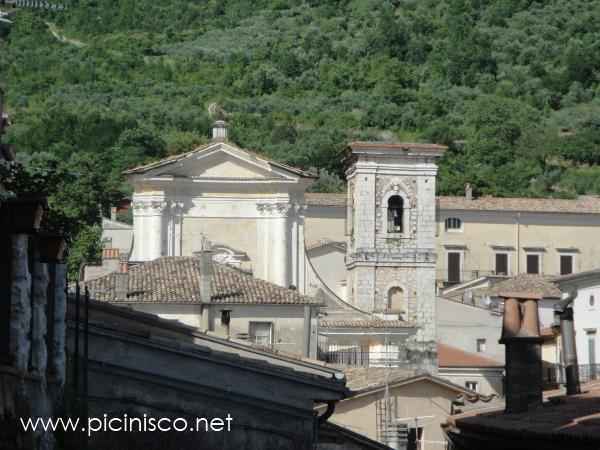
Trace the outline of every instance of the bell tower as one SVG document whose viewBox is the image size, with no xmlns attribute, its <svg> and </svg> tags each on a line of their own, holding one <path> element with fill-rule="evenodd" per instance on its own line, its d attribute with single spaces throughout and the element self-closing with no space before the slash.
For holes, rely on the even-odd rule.
<svg viewBox="0 0 600 450">
<path fill-rule="evenodd" d="M 410 345 L 421 357 L 431 373 L 437 371 L 436 350 L 435 273 L 436 256 L 435 245 L 436 210 L 435 187 L 437 172 L 436 160 L 444 154 L 446 147 L 433 144 L 356 142 L 350 144 L 350 163 L 346 173 L 348 182 L 347 205 L 347 249 L 346 262 L 348 273 L 348 301 L 357 307 L 386 319 L 398 319 L 408 322 L 416 327 L 416 332 Z"/>
</svg>

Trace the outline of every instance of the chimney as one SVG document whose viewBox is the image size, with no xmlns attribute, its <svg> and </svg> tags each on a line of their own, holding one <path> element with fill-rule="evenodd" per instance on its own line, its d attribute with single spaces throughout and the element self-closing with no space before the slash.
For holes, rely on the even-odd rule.
<svg viewBox="0 0 600 450">
<path fill-rule="evenodd" d="M 219 142 L 226 141 L 228 137 L 228 133 L 227 126 L 226 122 L 222 120 L 218 120 L 214 122 L 212 129 L 212 141 Z"/>
<path fill-rule="evenodd" d="M 473 194 L 472 187 L 470 183 L 466 183 L 465 186 L 465 196 L 466 200 L 471 201 L 473 198 Z"/>
<path fill-rule="evenodd" d="M 538 298 L 533 298 L 531 293 L 510 292 L 505 295 L 498 294 L 505 301 L 502 336 L 499 342 L 506 346 L 505 366 L 506 376 L 505 381 L 506 413 L 512 413 L 525 412 L 542 404 L 542 366 L 541 349 L 542 339 L 540 335 L 538 311 Z"/>
<path fill-rule="evenodd" d="M 209 320 L 211 298 L 212 294 L 211 289 L 211 282 L 213 274 L 213 263 L 212 261 L 213 253 L 208 246 L 205 246 L 206 243 L 203 239 L 203 250 L 192 253 L 198 262 L 199 274 L 199 287 L 200 301 L 202 305 L 201 324 L 200 328 L 204 330 L 210 330 L 210 318 Z"/>
<path fill-rule="evenodd" d="M 117 220 L 117 207 L 114 206 L 110 208 L 110 220 L 115 221 Z"/>
<path fill-rule="evenodd" d="M 559 322 L 563 357 L 565 367 L 567 396 L 581 393 L 576 345 L 574 323 L 574 314 L 572 304 L 576 297 L 576 293 L 571 293 L 565 298 L 554 305 L 554 311 L 555 323 Z"/>
<path fill-rule="evenodd" d="M 128 256 L 126 253 L 119 256 L 119 271 L 115 273 L 115 294 L 116 300 L 121 301 L 127 300 L 128 289 L 129 281 L 128 264 L 127 262 Z"/>
</svg>

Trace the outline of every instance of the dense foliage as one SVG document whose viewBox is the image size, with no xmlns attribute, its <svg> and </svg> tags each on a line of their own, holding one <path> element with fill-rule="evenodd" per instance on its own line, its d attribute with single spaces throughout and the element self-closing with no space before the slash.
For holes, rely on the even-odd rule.
<svg viewBox="0 0 600 450">
<path fill-rule="evenodd" d="M 19 10 L 11 28 L 0 29 L 0 71 L 13 121 L 8 138 L 36 171 L 46 164 L 59 175 L 46 187 L 61 216 L 74 222 L 73 235 L 88 232 L 111 202 L 129 192 L 120 174 L 126 167 L 194 147 L 206 141 L 211 120 L 207 106 L 216 102 L 231 125 L 232 139 L 241 145 L 302 168 L 316 167 L 323 176 L 315 189 L 343 190 L 342 155 L 347 141 L 355 139 L 420 140 L 451 144 L 451 149 L 441 163 L 439 192 L 458 195 L 469 181 L 479 194 L 541 196 L 565 196 L 600 192 L 600 28 L 600 0 L 304 0 L 173 0 L 166 2 L 146 0 L 65 0 L 69 7 L 66 11 Z"/>
</svg>

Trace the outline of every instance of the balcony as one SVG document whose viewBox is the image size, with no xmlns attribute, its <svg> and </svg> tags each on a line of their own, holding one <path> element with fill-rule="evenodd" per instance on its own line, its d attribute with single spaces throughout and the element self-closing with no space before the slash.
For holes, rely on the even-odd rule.
<svg viewBox="0 0 600 450">
<path fill-rule="evenodd" d="M 455 272 L 451 275 L 446 268 L 442 270 L 436 270 L 436 280 L 439 286 L 444 288 L 462 283 L 474 280 L 481 277 L 490 276 L 497 276 L 506 277 L 507 275 L 503 273 L 498 273 L 494 271 L 484 270 L 470 270 Z"/>
<path fill-rule="evenodd" d="M 566 382 L 565 370 L 563 365 L 555 364 L 544 364 L 543 380 L 545 384 L 550 385 L 565 384 Z M 579 377 L 580 383 L 587 383 L 587 382 L 600 379 L 600 364 L 582 364 L 578 366 L 579 370 Z"/>
<path fill-rule="evenodd" d="M 374 351 L 355 349 L 336 350 L 328 351 L 319 348 L 318 353 L 318 359 L 329 364 L 345 367 L 381 367 L 404 368 L 409 368 L 409 364 L 405 357 L 404 352 L 398 349 L 383 351 Z"/>
</svg>

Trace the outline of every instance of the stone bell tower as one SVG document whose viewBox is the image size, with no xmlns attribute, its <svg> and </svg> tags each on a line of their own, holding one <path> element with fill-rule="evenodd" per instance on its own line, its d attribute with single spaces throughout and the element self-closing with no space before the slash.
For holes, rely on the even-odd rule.
<svg viewBox="0 0 600 450">
<path fill-rule="evenodd" d="M 437 171 L 436 159 L 443 155 L 446 147 L 432 144 L 357 142 L 350 144 L 350 164 L 346 173 L 348 182 L 347 215 L 347 248 L 346 263 L 348 271 L 348 301 L 364 311 L 372 312 L 386 319 L 401 319 L 416 326 L 416 333 L 412 339 L 415 349 L 428 355 L 432 366 L 430 371 L 436 369 L 435 271 L 436 257 L 435 242 L 436 212 L 435 187 Z"/>
</svg>

